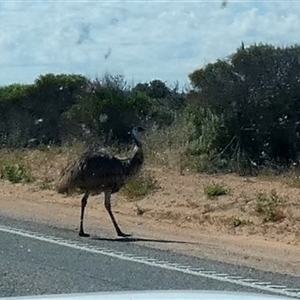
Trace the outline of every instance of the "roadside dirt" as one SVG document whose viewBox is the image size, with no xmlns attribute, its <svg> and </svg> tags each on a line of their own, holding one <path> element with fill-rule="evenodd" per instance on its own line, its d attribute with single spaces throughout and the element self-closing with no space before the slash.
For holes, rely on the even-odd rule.
<svg viewBox="0 0 300 300">
<path fill-rule="evenodd" d="M 157 179 L 159 189 L 153 194 L 148 196 L 141 200 L 131 202 L 119 193 L 112 196 L 112 205 L 117 221 L 124 232 L 132 233 L 136 243 L 160 249 L 166 249 L 190 255 L 222 261 L 290 275 L 300 276 L 300 189 L 289 187 L 280 181 L 266 181 L 256 178 L 246 178 L 233 175 L 213 176 L 189 174 L 181 175 L 177 172 L 151 168 L 147 170 Z M 37 184 L 12 184 L 6 181 L 0 181 L 0 210 L 2 215 L 8 215 L 28 219 L 33 219 L 71 229 L 77 234 L 80 208 L 81 195 L 67 197 L 52 190 L 41 190 Z M 86 220 L 86 231 L 98 235 L 100 227 L 108 233 L 108 238 L 117 238 L 108 215 L 103 206 L 103 195 L 91 196 L 87 209 Z M 256 213 L 257 195 L 264 192 L 269 196 L 273 189 L 284 202 L 279 213 L 280 219 L 275 222 L 264 222 L 264 216 Z M 209 200 L 204 193 L 204 187 L 217 182 L 230 189 L 228 195 L 220 196 Z"/>
</svg>

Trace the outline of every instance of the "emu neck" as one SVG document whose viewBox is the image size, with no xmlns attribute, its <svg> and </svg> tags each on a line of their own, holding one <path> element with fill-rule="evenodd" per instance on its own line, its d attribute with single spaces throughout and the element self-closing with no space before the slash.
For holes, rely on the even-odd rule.
<svg viewBox="0 0 300 300">
<path fill-rule="evenodd" d="M 128 161 L 127 170 L 127 175 L 132 176 L 139 172 L 142 166 L 144 160 L 144 156 L 142 146 L 135 146 L 134 152 L 135 150 L 135 152 L 132 158 Z"/>
</svg>

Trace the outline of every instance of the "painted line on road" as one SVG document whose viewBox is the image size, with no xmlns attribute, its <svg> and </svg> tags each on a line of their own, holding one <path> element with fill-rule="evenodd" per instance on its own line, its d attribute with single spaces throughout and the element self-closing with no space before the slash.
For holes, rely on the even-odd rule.
<svg viewBox="0 0 300 300">
<path fill-rule="evenodd" d="M 135 256 L 135 255 L 100 247 L 89 245 L 72 240 L 68 240 L 52 236 L 49 236 L 38 233 L 1 225 L 0 226 L 0 231 L 25 237 L 57 245 L 91 253 L 103 255 L 121 260 L 133 262 L 163 269 L 180 272 L 186 274 L 197 276 L 218 281 L 255 289 L 269 293 L 274 293 L 276 294 L 300 299 L 300 289 L 295 289 L 285 286 L 280 286 L 273 284 L 270 282 L 261 282 L 263 281 L 248 278 L 244 278 L 235 274 L 218 274 L 218 271 L 200 269 L 196 270 L 191 266 L 174 263 L 166 261 L 161 261 L 148 257 Z"/>
</svg>

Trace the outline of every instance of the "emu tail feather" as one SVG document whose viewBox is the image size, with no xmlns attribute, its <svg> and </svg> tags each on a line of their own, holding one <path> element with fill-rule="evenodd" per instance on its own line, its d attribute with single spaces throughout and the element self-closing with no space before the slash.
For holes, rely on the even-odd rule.
<svg viewBox="0 0 300 300">
<path fill-rule="evenodd" d="M 58 193 L 63 193 L 61 194 L 68 193 L 72 190 L 73 184 L 72 185 L 74 171 L 77 169 L 77 162 L 72 162 L 63 170 L 60 178 L 57 185 L 57 189 Z"/>
</svg>

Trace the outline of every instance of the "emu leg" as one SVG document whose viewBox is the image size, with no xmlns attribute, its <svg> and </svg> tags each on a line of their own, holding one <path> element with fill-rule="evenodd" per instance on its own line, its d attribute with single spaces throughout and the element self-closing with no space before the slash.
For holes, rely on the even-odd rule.
<svg viewBox="0 0 300 300">
<path fill-rule="evenodd" d="M 105 194 L 105 207 L 109 214 L 114 226 L 118 236 L 126 237 L 131 236 L 130 234 L 126 234 L 122 232 L 117 223 L 111 210 L 111 193 L 110 191 L 106 191 Z"/>
<path fill-rule="evenodd" d="M 84 233 L 83 225 L 84 215 L 85 208 L 87 204 L 87 201 L 89 196 L 89 192 L 87 191 L 84 195 L 82 199 L 81 200 L 81 212 L 80 223 L 80 227 L 79 236 L 84 237 L 88 237 L 91 235 Z"/>
</svg>

